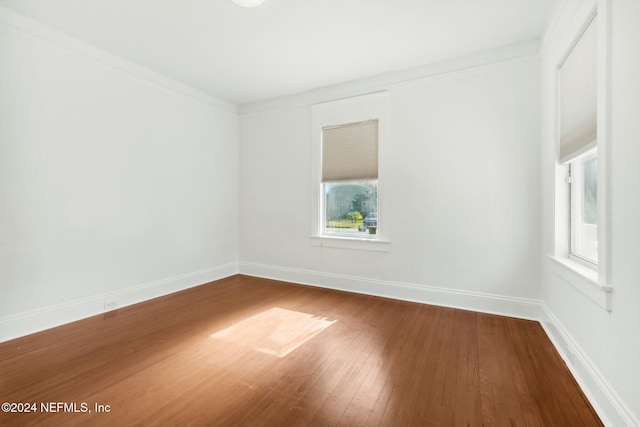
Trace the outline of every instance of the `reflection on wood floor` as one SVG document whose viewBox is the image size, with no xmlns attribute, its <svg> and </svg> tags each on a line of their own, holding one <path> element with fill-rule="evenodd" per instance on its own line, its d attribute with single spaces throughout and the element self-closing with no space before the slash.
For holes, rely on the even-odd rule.
<svg viewBox="0 0 640 427">
<path fill-rule="evenodd" d="M 36 404 L 36 411 L 25 413 L 0 413 L 0 425 L 63 425 L 78 426 L 187 425 L 370 426 L 374 425 L 537 426 L 566 425 L 597 426 L 602 424 L 537 322 L 321 289 L 238 275 L 182 292 L 0 344 L 0 393 L 2 401 Z"/>
<path fill-rule="evenodd" d="M 250 349 L 279 357 L 285 357 L 292 351 L 335 322 L 315 316 L 277 307 L 273 307 L 259 314 L 239 322 L 221 331 L 214 333 L 211 337 L 236 345 L 241 349 L 251 348 Z"/>
</svg>

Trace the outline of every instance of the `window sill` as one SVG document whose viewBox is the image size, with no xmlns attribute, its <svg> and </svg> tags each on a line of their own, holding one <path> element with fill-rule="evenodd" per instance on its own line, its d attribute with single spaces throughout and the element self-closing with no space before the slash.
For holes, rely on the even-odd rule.
<svg viewBox="0 0 640 427">
<path fill-rule="evenodd" d="M 375 251 L 382 252 L 389 252 L 391 244 L 390 241 L 375 239 L 327 236 L 319 236 L 311 236 L 311 245 L 316 246 L 338 248 Z"/>
<path fill-rule="evenodd" d="M 568 258 L 562 258 L 554 256 L 547 256 L 551 261 L 551 270 L 559 277 L 580 292 L 599 306 L 607 311 L 611 311 L 611 301 L 612 287 L 599 284 L 597 272 Z"/>
</svg>

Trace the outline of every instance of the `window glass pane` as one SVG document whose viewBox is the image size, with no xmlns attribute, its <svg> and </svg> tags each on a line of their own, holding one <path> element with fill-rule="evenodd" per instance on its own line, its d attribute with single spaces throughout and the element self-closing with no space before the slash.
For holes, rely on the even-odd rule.
<svg viewBox="0 0 640 427">
<path fill-rule="evenodd" d="M 598 217 L 597 204 L 597 158 L 595 150 L 584 157 L 571 162 L 572 175 L 571 204 L 571 253 L 575 256 L 597 265 L 598 257 L 597 224 Z"/>
<path fill-rule="evenodd" d="M 583 219 L 586 224 L 590 224 L 597 225 L 597 159 L 594 157 L 583 160 L 582 166 L 584 180 L 583 195 L 584 200 L 583 209 Z"/>
<path fill-rule="evenodd" d="M 345 235 L 363 235 L 358 237 L 374 236 L 377 232 L 377 181 L 356 181 L 358 182 L 334 183 L 324 183 L 325 203 L 325 222 L 324 227 L 325 233 Z"/>
</svg>

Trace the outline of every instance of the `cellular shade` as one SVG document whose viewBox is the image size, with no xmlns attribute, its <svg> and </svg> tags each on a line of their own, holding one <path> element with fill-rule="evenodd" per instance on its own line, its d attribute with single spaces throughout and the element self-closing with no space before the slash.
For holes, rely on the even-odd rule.
<svg viewBox="0 0 640 427">
<path fill-rule="evenodd" d="M 378 120 L 366 121 L 322 128 L 322 182 L 334 182 L 354 180 L 378 179 Z"/>
<path fill-rule="evenodd" d="M 560 122 L 559 157 L 560 163 L 564 163 L 596 146 L 597 128 L 597 32 L 596 20 L 594 17 L 562 65 L 559 71 L 560 97 Z"/>
</svg>

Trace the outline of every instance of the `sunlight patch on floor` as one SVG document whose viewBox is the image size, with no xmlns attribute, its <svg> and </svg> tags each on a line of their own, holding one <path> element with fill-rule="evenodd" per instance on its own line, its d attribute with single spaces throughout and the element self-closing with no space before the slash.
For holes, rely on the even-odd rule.
<svg viewBox="0 0 640 427">
<path fill-rule="evenodd" d="M 257 351 L 282 358 L 290 353 L 336 322 L 328 320 L 326 318 L 277 307 L 273 308 L 239 322 L 210 336 L 214 338 L 238 345 L 252 348 Z"/>
</svg>

